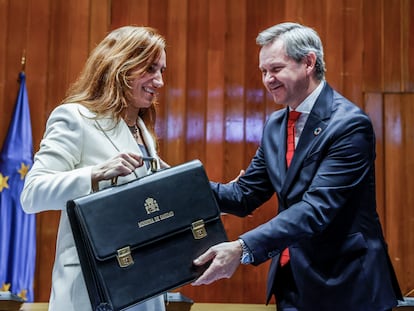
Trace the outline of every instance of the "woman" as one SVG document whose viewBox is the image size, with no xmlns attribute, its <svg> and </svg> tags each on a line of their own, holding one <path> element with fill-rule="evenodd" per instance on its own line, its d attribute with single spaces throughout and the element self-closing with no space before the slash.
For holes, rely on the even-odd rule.
<svg viewBox="0 0 414 311">
<path fill-rule="evenodd" d="M 22 206 L 27 213 L 35 213 L 47 210 L 62 210 L 58 233 L 49 310 L 78 311 L 91 310 L 91 307 L 66 211 L 66 202 L 71 199 L 82 196 L 109 186 L 114 178 L 120 184 L 150 173 L 150 166 L 143 162 L 143 157 L 154 157 L 160 167 L 168 166 L 158 158 L 156 150 L 156 136 L 154 130 L 157 90 L 163 86 L 163 73 L 166 67 L 165 39 L 151 28 L 127 26 L 114 30 L 94 49 L 78 79 L 70 88 L 67 96 L 62 102 L 50 115 L 40 149 L 35 156 L 33 166 L 26 177 L 25 184 L 21 197 Z M 161 296 L 136 305 L 130 310 L 153 311 L 165 310 L 164 302 Z"/>
</svg>

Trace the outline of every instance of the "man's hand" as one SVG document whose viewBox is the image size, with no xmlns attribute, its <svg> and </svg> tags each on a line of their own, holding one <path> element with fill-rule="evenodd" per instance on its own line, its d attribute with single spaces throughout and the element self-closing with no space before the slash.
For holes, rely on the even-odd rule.
<svg viewBox="0 0 414 311">
<path fill-rule="evenodd" d="M 245 174 L 245 170 L 241 169 L 243 170 L 240 170 L 240 171 L 237 177 L 236 177 L 232 180 L 229 182 L 237 182 L 241 176 L 243 176 Z"/>
<path fill-rule="evenodd" d="M 212 260 L 212 262 L 209 267 L 197 280 L 192 283 L 192 285 L 198 285 L 209 284 L 219 279 L 226 278 L 230 278 L 234 273 L 240 264 L 240 260 L 242 253 L 242 248 L 240 242 L 236 240 L 231 242 L 225 242 L 214 246 L 209 249 L 203 254 L 193 261 L 195 265 L 200 266 Z"/>
</svg>

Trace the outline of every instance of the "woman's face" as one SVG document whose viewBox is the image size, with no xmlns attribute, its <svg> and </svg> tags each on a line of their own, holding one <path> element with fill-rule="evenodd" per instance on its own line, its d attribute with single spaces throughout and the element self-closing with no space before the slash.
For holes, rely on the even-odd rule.
<svg viewBox="0 0 414 311">
<path fill-rule="evenodd" d="M 133 102 L 129 104 L 136 109 L 142 108 L 146 108 L 150 107 L 154 99 L 157 95 L 157 89 L 162 87 L 164 84 L 162 75 L 166 68 L 166 55 L 165 51 L 162 51 L 159 59 L 151 65 L 145 73 L 140 76 L 136 77 L 132 82 L 132 90 Z"/>
</svg>

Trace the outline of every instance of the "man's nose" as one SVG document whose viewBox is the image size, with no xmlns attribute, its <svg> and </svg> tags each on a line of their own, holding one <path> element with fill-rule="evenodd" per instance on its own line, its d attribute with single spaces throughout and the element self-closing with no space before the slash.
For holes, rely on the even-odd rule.
<svg viewBox="0 0 414 311">
<path fill-rule="evenodd" d="M 274 81 L 275 78 L 274 75 L 268 72 L 266 72 L 263 77 L 263 80 L 264 84 L 270 83 Z"/>
</svg>

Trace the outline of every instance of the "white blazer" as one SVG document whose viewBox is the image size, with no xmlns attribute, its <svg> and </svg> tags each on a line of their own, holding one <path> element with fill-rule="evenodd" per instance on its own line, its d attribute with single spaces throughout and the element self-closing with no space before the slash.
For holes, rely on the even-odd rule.
<svg viewBox="0 0 414 311">
<path fill-rule="evenodd" d="M 133 152 L 139 154 L 143 154 L 123 119 L 116 126 L 110 119 L 95 121 L 91 112 L 83 106 L 78 104 L 64 104 L 57 107 L 50 115 L 40 147 L 34 158 L 34 163 L 26 177 L 24 186 L 21 196 L 21 203 L 26 213 L 36 213 L 49 210 L 61 210 L 61 215 L 57 239 L 55 259 L 52 276 L 52 286 L 49 304 L 49 311 L 85 311 L 92 310 L 81 270 L 78 256 L 66 211 L 66 201 L 91 193 L 91 167 L 109 159 L 121 152 Z M 142 311 L 159 311 L 165 310 L 163 298 L 159 296 L 130 309 Z M 153 140 L 141 119 L 139 119 L 139 126 L 151 156 L 158 158 Z M 134 174 L 118 178 L 118 184 L 125 183 L 137 177 L 151 173 L 144 165 L 136 170 Z M 99 185 L 100 189 L 110 185 L 110 181 L 102 181 Z"/>
</svg>

